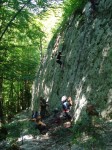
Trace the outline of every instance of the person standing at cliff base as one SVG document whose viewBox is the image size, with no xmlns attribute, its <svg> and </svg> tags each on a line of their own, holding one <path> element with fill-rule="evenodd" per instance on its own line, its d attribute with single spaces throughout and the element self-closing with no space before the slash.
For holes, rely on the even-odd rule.
<svg viewBox="0 0 112 150">
<path fill-rule="evenodd" d="M 47 111 L 48 106 L 48 102 L 42 97 L 40 97 L 40 114 L 43 120 L 48 114 L 48 109 Z"/>
</svg>

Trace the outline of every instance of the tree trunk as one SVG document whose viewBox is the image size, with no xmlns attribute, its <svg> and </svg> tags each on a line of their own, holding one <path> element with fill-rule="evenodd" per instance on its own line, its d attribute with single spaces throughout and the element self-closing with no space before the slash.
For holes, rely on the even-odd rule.
<svg viewBox="0 0 112 150">
<path fill-rule="evenodd" d="M 40 59 L 42 64 L 42 59 L 43 55 L 42 52 L 42 38 L 40 36 Z"/>
<path fill-rule="evenodd" d="M 0 118 L 3 123 L 3 99 L 2 95 L 3 83 L 3 77 L 0 77 Z"/>
</svg>

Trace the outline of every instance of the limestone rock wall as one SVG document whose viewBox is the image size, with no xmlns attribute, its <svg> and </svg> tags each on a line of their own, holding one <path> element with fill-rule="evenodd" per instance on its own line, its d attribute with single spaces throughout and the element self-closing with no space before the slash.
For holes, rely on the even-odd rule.
<svg viewBox="0 0 112 150">
<path fill-rule="evenodd" d="M 96 104 L 97 109 L 102 113 L 102 116 L 109 116 L 112 112 L 112 69 L 112 0 L 99 0 L 98 2 L 97 11 L 93 16 L 90 12 L 90 4 L 87 4 L 84 9 L 82 15 L 73 15 L 70 20 L 65 30 L 61 34 L 57 36 L 57 38 L 53 44 L 52 40 L 49 45 L 48 50 L 46 56 L 43 61 L 43 63 L 38 71 L 36 80 L 34 81 L 33 88 L 32 105 L 32 109 L 37 109 L 39 101 L 39 96 L 42 96 L 49 100 L 51 110 L 56 107 L 61 107 L 60 100 L 63 95 L 71 96 L 76 104 L 74 108 L 75 111 L 74 116 L 76 121 L 82 113 L 81 113 L 83 109 L 87 102 L 92 102 L 90 103 Z M 60 67 L 56 62 L 55 52 L 62 51 L 63 56 L 62 59 L 64 66 L 63 71 Z"/>
</svg>

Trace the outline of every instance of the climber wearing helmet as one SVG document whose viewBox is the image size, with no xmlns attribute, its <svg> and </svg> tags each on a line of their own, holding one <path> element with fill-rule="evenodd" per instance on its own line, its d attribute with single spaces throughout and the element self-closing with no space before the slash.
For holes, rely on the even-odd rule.
<svg viewBox="0 0 112 150">
<path fill-rule="evenodd" d="M 63 115 L 67 120 L 71 121 L 71 117 L 72 118 L 70 114 L 70 104 L 67 98 L 67 96 L 62 96 L 61 101 L 62 103 Z"/>
</svg>

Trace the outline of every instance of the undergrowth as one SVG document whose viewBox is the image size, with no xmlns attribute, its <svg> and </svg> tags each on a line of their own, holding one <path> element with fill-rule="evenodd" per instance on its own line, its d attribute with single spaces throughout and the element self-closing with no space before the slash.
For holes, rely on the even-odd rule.
<svg viewBox="0 0 112 150">
<path fill-rule="evenodd" d="M 102 130 L 103 130 L 102 126 L 102 122 L 101 118 L 82 118 L 82 120 L 77 122 L 73 127 L 72 129 L 73 135 L 72 139 L 72 143 L 81 146 L 79 147 L 83 147 L 86 150 L 94 149 L 98 148 L 100 150 L 104 150 L 105 148 L 104 136 L 103 138 L 102 135 Z M 98 127 L 97 127 L 94 125 L 98 125 Z"/>
<path fill-rule="evenodd" d="M 35 136 L 39 134 L 39 132 L 36 128 L 35 130 L 35 124 L 34 126 L 33 122 L 29 121 L 24 121 L 20 122 L 17 121 L 13 122 L 7 125 L 8 133 L 7 139 L 8 141 L 12 141 L 14 139 L 19 139 L 17 138 L 21 137 L 25 135 L 29 135 L 30 134 L 35 137 Z"/>
</svg>

